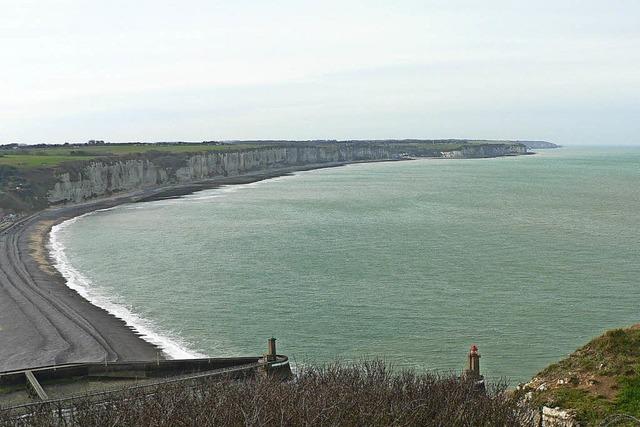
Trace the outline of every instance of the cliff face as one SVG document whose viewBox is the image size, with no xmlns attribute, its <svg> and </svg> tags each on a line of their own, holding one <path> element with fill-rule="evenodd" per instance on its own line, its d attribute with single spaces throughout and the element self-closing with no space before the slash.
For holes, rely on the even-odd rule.
<svg viewBox="0 0 640 427">
<path fill-rule="evenodd" d="M 471 145 L 458 150 L 446 152 L 435 151 L 427 146 L 408 146 L 389 144 L 374 144 L 343 143 L 335 144 L 266 147 L 239 151 L 215 152 L 185 155 L 177 161 L 167 163 L 153 158 L 93 161 L 76 173 L 62 170 L 56 174 L 57 181 L 46 197 L 50 203 L 80 202 L 89 199 L 115 193 L 164 185 L 186 183 L 219 177 L 240 175 L 255 172 L 300 165 L 342 162 L 385 160 L 397 159 L 402 156 L 422 156 L 456 158 L 485 157 L 525 154 L 527 148 L 519 144 L 495 144 Z"/>
<path fill-rule="evenodd" d="M 547 149 L 560 148 L 561 146 L 556 144 L 545 141 L 518 141 L 523 144 L 529 149 Z"/>
<path fill-rule="evenodd" d="M 457 150 L 447 151 L 441 153 L 443 158 L 453 158 L 457 159 L 468 158 L 481 158 L 496 157 L 527 154 L 527 147 L 521 144 L 506 144 L 502 145 L 488 144 L 486 145 L 473 146 L 473 145 Z"/>
<path fill-rule="evenodd" d="M 120 191 L 128 191 L 158 185 L 166 184 L 170 182 L 167 170 L 162 168 L 147 160 L 128 160 L 116 162 L 111 164 L 99 162 L 93 162 L 84 168 L 79 174 L 78 178 L 74 180 L 69 172 L 64 172 L 57 175 L 58 180 L 48 194 L 48 199 L 50 203 L 67 202 L 80 202 L 87 199 Z"/>
</svg>

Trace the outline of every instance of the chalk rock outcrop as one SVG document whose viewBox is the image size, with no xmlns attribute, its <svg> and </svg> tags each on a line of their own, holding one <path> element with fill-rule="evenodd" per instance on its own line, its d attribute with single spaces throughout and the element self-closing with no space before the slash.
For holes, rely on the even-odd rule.
<svg viewBox="0 0 640 427">
<path fill-rule="evenodd" d="M 422 157 L 420 156 L 455 158 L 491 157 L 522 154 L 526 154 L 526 146 L 519 144 L 493 144 L 471 145 L 460 150 L 445 152 L 436 152 L 427 144 L 414 146 L 408 153 L 406 146 L 393 144 L 335 143 L 336 144 L 270 146 L 232 151 L 215 151 L 144 158 L 95 160 L 90 162 L 78 171 L 59 171 L 56 176 L 57 181 L 47 194 L 48 202 L 53 204 L 79 202 L 116 193 L 166 185 L 194 182 L 218 177 L 239 175 L 255 172 L 302 165 L 360 161 L 391 160 L 407 156 Z"/>
</svg>

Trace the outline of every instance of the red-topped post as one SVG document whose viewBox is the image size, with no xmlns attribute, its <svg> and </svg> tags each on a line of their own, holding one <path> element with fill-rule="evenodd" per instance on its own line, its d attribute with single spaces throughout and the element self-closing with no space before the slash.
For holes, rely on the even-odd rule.
<svg viewBox="0 0 640 427">
<path fill-rule="evenodd" d="M 472 345 L 468 357 L 469 360 L 467 373 L 475 378 L 480 378 L 480 362 L 479 364 L 480 355 L 478 352 L 478 348 L 476 345 Z"/>
</svg>

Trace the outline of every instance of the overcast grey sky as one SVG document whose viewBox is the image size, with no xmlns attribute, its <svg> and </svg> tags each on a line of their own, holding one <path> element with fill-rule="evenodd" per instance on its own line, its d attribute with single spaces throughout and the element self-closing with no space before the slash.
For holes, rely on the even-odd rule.
<svg viewBox="0 0 640 427">
<path fill-rule="evenodd" d="M 0 0 L 0 142 L 58 142 L 102 139 L 114 142 L 134 141 L 235 139 L 468 138 L 546 139 L 563 144 L 640 144 L 640 0 L 434 1 L 298 1 L 112 0 L 100 2 L 84 0 Z"/>
</svg>

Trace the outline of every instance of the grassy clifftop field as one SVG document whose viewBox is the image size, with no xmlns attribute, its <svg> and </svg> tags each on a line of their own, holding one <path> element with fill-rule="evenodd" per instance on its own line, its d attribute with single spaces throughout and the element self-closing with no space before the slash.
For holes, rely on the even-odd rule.
<svg viewBox="0 0 640 427">
<path fill-rule="evenodd" d="M 150 153 L 171 153 L 175 154 L 186 153 L 198 153 L 214 151 L 233 151 L 261 147 L 257 144 L 227 144 L 188 143 L 184 144 L 87 144 L 45 147 L 41 146 L 30 147 L 0 148 L 0 166 L 7 166 L 21 169 L 48 168 L 60 165 L 67 162 L 73 162 L 93 160 L 99 158 L 119 157 L 133 155 L 142 155 Z"/>
<path fill-rule="evenodd" d="M 198 143 L 162 143 L 90 144 L 71 144 L 48 146 L 44 145 L 28 146 L 0 146 L 0 166 L 7 166 L 21 169 L 48 168 L 58 166 L 68 162 L 73 162 L 93 160 L 99 158 L 111 158 L 160 153 L 165 154 L 177 154 L 236 151 L 287 145 L 334 144 L 338 141 L 248 141 L 235 143 L 208 142 Z M 354 142 L 364 142 L 372 144 L 385 144 L 392 143 L 399 148 L 409 149 L 428 144 L 432 148 L 442 151 L 449 151 L 459 149 L 466 145 L 476 145 L 489 143 L 490 141 L 477 142 L 462 140 L 434 140 L 430 141 L 414 140 L 405 140 L 401 141 L 342 141 L 343 143 Z"/>
</svg>

